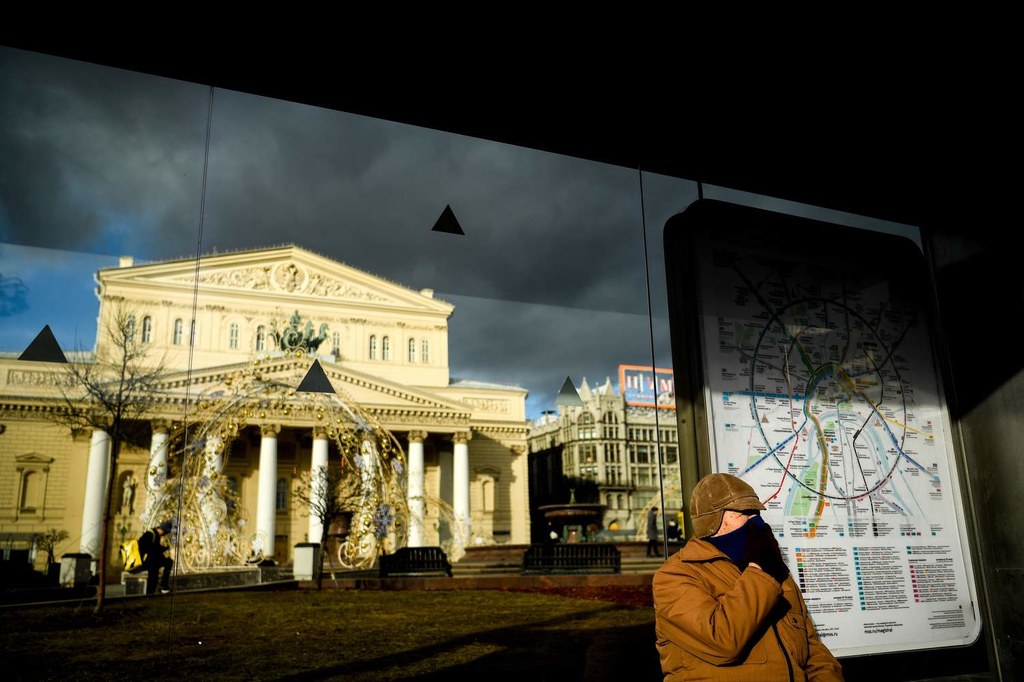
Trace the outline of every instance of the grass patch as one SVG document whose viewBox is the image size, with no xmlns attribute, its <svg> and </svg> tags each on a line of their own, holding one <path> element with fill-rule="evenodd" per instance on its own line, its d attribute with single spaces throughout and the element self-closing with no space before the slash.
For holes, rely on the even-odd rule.
<svg viewBox="0 0 1024 682">
<path fill-rule="evenodd" d="M 0 647 L 4 652 L 5 680 L 180 678 L 189 682 L 208 679 L 269 680 L 527 679 L 531 682 L 547 679 L 641 679 L 660 675 L 654 648 L 653 613 L 649 607 L 540 593 L 483 590 L 477 591 L 329 591 L 230 592 L 176 595 L 110 603 L 102 615 L 94 617 L 90 606 L 11 609 L 0 613 Z"/>
</svg>

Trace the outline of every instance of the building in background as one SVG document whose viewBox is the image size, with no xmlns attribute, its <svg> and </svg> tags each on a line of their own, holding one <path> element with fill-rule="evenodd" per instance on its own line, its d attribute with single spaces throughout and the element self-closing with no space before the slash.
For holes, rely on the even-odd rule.
<svg viewBox="0 0 1024 682">
<path fill-rule="evenodd" d="M 549 411 L 533 422 L 528 436 L 532 474 L 538 487 L 552 486 L 557 468 L 563 476 L 593 480 L 599 489 L 599 502 L 606 505 L 603 528 L 641 533 L 646 529 L 646 510 L 654 504 L 665 510 L 664 520 L 680 522 L 681 497 L 675 405 L 671 371 L 623 364 L 619 367 L 620 391 L 616 391 L 610 378 L 592 389 L 584 377 L 578 392 L 584 406 L 559 405 L 557 411 Z M 662 466 L 658 464 L 659 452 Z"/>
<path fill-rule="evenodd" d="M 216 254 L 195 259 L 136 264 L 126 256 L 119 267 L 97 272 L 99 305 L 97 351 L 106 343 L 103 328 L 117 311 L 130 311 L 138 339 L 164 367 L 163 399 L 147 424 L 149 447 L 128 447 L 121 452 L 113 486 L 111 544 L 139 534 L 152 482 L 170 467 L 160 448 L 171 430 L 184 419 L 191 401 L 259 360 L 261 372 L 295 384 L 301 356 L 316 355 L 331 383 L 395 435 L 408 457 L 407 488 L 425 503 L 410 504 L 410 513 L 419 516 L 410 545 L 441 545 L 455 516 L 468 519 L 467 543 L 528 543 L 529 519 L 524 388 L 450 378 L 448 362 L 448 320 L 455 307 L 434 297 L 432 289 L 412 290 L 293 245 L 275 248 Z M 51 418 L 60 405 L 58 383 L 66 376 L 62 365 L 19 361 L 17 352 L 0 357 L 0 538 L 8 554 L 41 564 L 45 558 L 37 549 L 37 537 L 50 528 L 66 529 L 71 536 L 59 553 L 80 551 L 96 556 L 102 515 L 93 500 L 103 482 L 92 471 L 110 441 L 103 433 L 71 432 Z M 334 456 L 321 425 L 287 409 L 254 415 L 229 445 L 222 472 L 263 539 L 266 555 L 288 563 L 294 544 L 311 541 L 312 522 L 292 498 L 296 478 L 312 466 L 315 451 Z M 60 315 L 60 301 L 53 301 L 54 315 Z"/>
</svg>

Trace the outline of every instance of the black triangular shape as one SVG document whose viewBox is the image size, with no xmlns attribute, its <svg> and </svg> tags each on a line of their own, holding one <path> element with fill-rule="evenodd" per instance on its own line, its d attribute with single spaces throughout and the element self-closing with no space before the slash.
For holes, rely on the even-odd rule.
<svg viewBox="0 0 1024 682">
<path fill-rule="evenodd" d="M 450 206 L 451 205 L 447 205 L 431 230 L 464 236 L 466 235 L 463 231 Z"/>
<path fill-rule="evenodd" d="M 46 325 L 20 356 L 18 360 L 29 361 L 60 363 L 67 363 L 67 360 L 52 332 L 48 324 Z"/>
<path fill-rule="evenodd" d="M 295 391 L 302 392 L 336 393 L 318 360 L 314 360 L 311 366 Z"/>
<path fill-rule="evenodd" d="M 570 377 L 567 377 L 555 400 L 555 405 L 574 406 L 582 407 L 584 404 Z"/>
</svg>

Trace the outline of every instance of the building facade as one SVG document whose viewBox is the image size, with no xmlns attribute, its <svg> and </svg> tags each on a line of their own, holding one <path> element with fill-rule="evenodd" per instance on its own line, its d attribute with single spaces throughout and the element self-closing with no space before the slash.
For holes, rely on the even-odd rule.
<svg viewBox="0 0 1024 682">
<path fill-rule="evenodd" d="M 529 438 L 529 453 L 540 453 L 560 449 L 562 475 L 594 481 L 598 486 L 600 503 L 605 505 L 604 528 L 612 530 L 636 531 L 639 536 L 646 528 L 646 511 L 655 504 L 665 512 L 662 518 L 677 522 L 681 504 L 679 453 L 674 409 L 627 405 L 622 393 L 616 391 L 610 379 L 592 389 L 584 378 L 578 392 L 584 406 L 559 405 L 557 411 L 547 412 L 532 423 Z M 662 466 L 658 464 L 659 452 Z"/>
<path fill-rule="evenodd" d="M 146 415 L 147 443 L 124 446 L 114 472 L 104 470 L 111 437 L 101 429 L 69 429 L 54 417 L 61 404 L 60 383 L 68 381 L 64 365 L 18 361 L 12 353 L 0 360 L 0 537 L 9 556 L 23 555 L 40 564 L 37 538 L 49 528 L 65 529 L 71 537 L 58 551 L 97 554 L 102 523 L 102 498 L 108 476 L 113 476 L 111 543 L 140 534 L 153 493 L 174 468 L 173 454 L 167 452 L 168 435 L 195 413 L 202 395 L 220 395 L 236 376 L 254 370 L 283 387 L 275 409 L 257 411 L 228 436 L 220 471 L 252 523 L 265 556 L 288 563 L 294 544 L 318 540 L 319 527 L 293 498 L 297 477 L 337 455 L 324 426 L 313 413 L 288 407 L 314 355 L 332 387 L 394 435 L 407 457 L 402 484 L 409 497 L 408 545 L 438 545 L 451 538 L 453 524 L 462 524 L 465 543 L 527 543 L 529 522 L 524 388 L 450 378 L 448 359 L 448 320 L 454 308 L 427 289 L 415 291 L 295 246 L 204 256 L 198 263 L 191 259 L 137 265 L 123 257 L 120 267 L 97 272 L 99 311 L 95 358 L 109 351 L 106 330 L 116 315 L 130 314 L 132 329 L 154 365 L 160 364 L 160 402 Z"/>
</svg>

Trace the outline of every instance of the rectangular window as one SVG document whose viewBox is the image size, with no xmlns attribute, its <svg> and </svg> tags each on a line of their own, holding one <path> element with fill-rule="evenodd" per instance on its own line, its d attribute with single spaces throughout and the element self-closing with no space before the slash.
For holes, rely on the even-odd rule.
<svg viewBox="0 0 1024 682">
<path fill-rule="evenodd" d="M 287 508 L 287 480 L 282 478 L 277 480 L 276 485 L 276 490 L 275 503 L 276 511 L 285 511 Z"/>
</svg>

